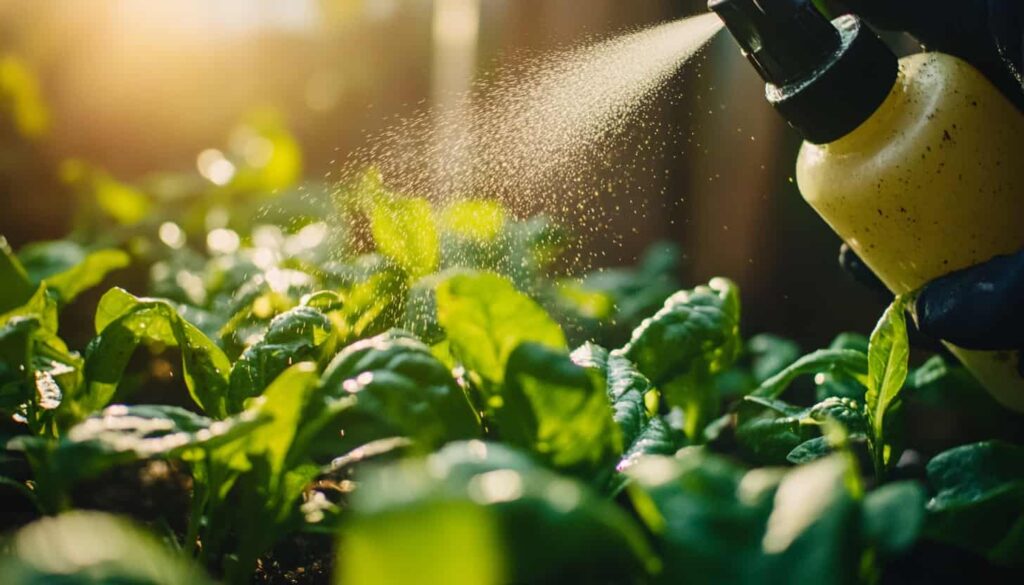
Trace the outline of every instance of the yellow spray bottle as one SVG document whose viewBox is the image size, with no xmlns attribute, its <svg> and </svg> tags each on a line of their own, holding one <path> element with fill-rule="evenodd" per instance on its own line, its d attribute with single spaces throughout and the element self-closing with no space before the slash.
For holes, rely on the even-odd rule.
<svg viewBox="0 0 1024 585">
<path fill-rule="evenodd" d="M 898 60 L 886 45 L 855 16 L 847 15 L 829 22 L 806 0 L 710 0 L 709 7 L 718 13 L 766 82 L 766 99 L 806 138 L 797 162 L 797 182 L 804 198 L 894 294 L 909 294 L 938 277 L 1024 248 L 1024 115 L 977 70 L 958 58 L 940 53 L 921 53 Z M 1020 353 L 970 351 L 949 345 L 951 350 L 1001 404 L 1024 412 L 1024 380 L 1018 368 Z"/>
</svg>

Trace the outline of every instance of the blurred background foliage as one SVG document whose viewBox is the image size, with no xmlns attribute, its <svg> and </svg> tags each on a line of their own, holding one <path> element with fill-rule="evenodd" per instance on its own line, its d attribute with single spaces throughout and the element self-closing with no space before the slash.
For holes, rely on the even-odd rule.
<svg viewBox="0 0 1024 585">
<path fill-rule="evenodd" d="M 393 120 L 428 105 L 443 111 L 450 95 L 466 89 L 472 80 L 530 53 L 569 46 L 586 40 L 705 11 L 704 0 L 588 0 L 582 11 L 577 0 L 257 0 L 40 0 L 0 3 L 0 230 L 17 250 L 30 241 L 62 238 L 73 231 L 77 240 L 101 245 L 127 241 L 135 254 L 157 263 L 155 244 L 176 251 L 175 262 L 186 262 L 191 250 L 229 250 L 258 236 L 249 232 L 256 223 L 289 223 L 291 231 L 330 217 L 340 161 Z M 840 330 L 867 332 L 885 302 L 850 282 L 834 265 L 838 240 L 800 199 L 791 176 L 798 140 L 760 98 L 760 84 L 726 35 L 719 35 L 696 62 L 679 73 L 653 111 L 659 127 L 682 149 L 653 160 L 638 192 L 648 216 L 612 215 L 606 233 L 629 234 L 624 238 L 589 238 L 587 255 L 613 267 L 642 263 L 640 270 L 671 272 L 672 281 L 687 284 L 721 274 L 735 279 L 743 289 L 749 331 L 781 331 L 807 347 L 823 346 Z M 659 269 L 657 255 L 640 260 L 648 246 L 664 239 L 678 247 L 681 263 Z M 562 290 L 597 315 L 606 310 L 601 297 L 586 297 L 580 286 L 568 281 Z M 148 274 L 120 274 L 123 285 L 142 284 Z M 597 195 L 590 205 L 613 205 L 607 195 Z M 157 232 L 157 241 L 134 236 Z M 590 278 L 614 279 L 615 273 Z"/>
</svg>

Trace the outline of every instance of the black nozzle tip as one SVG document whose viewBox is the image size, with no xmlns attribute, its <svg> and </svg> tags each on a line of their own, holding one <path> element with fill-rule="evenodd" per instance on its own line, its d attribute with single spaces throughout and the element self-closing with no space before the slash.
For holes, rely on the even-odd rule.
<svg viewBox="0 0 1024 585">
<path fill-rule="evenodd" d="M 842 45 L 839 33 L 823 15 L 819 13 L 810 0 L 710 0 L 708 5 L 722 20 L 741 46 L 745 54 L 766 81 L 778 85 L 784 85 L 808 74 Z"/>
<path fill-rule="evenodd" d="M 896 57 L 880 39 L 853 15 L 830 21 L 816 9 L 811 0 L 710 0 L 707 6 L 722 19 L 741 47 L 744 54 L 767 84 L 766 93 L 769 101 L 809 142 L 828 143 L 852 131 L 871 115 L 884 100 L 895 82 L 898 68 Z"/>
</svg>

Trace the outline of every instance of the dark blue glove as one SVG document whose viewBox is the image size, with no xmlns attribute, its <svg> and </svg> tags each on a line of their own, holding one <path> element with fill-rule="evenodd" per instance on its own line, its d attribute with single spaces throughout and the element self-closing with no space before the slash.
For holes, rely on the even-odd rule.
<svg viewBox="0 0 1024 585">
<path fill-rule="evenodd" d="M 848 11 L 862 16 L 879 28 L 908 32 L 922 42 L 926 48 L 957 56 L 977 67 L 1024 113 L 1024 0 L 827 0 L 827 5 L 840 13 Z M 948 341 L 967 349 L 990 350 L 1012 350 L 1024 348 L 1024 251 L 961 270 L 928 283 L 920 292 L 912 309 L 920 331 L 927 336 Z M 859 281 L 874 289 L 884 288 L 877 278 L 845 244 L 840 253 L 840 264 Z"/>
<path fill-rule="evenodd" d="M 920 330 L 930 336 L 948 341 L 966 349 L 999 350 L 1024 348 L 1024 250 L 1013 255 L 1001 256 L 982 264 L 952 273 L 928 283 L 918 295 L 913 310 Z"/>
</svg>

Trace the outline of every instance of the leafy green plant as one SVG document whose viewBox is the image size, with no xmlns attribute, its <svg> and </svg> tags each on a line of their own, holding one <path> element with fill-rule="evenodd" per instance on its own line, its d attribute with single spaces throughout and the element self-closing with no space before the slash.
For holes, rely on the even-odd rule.
<svg viewBox="0 0 1024 585">
<path fill-rule="evenodd" d="M 178 551 L 168 549 L 163 542 L 143 528 L 122 518 L 98 512 L 76 511 L 39 521 L 20 530 L 11 538 L 9 555 L 0 560 L 0 575 L 8 585 L 26 585 L 48 582 L 57 582 L 80 585 L 111 583 L 134 583 L 142 585 L 204 585 L 212 582 L 205 573 Z"/>
<path fill-rule="evenodd" d="M 378 583 L 645 582 L 879 582 L 893 563 L 907 563 L 925 541 L 965 549 L 998 567 L 1021 567 L 1024 504 L 1020 446 L 989 440 L 959 446 L 922 442 L 913 417 L 951 403 L 984 426 L 998 416 L 966 371 L 938 356 L 912 368 L 902 299 L 888 308 L 869 337 L 842 333 L 828 347 L 802 355 L 796 343 L 770 334 L 742 336 L 739 289 L 725 278 L 682 291 L 674 276 L 678 251 L 659 245 L 637 267 L 599 271 L 575 280 L 555 272 L 552 262 L 567 236 L 544 218 L 516 220 L 498 202 L 474 199 L 439 205 L 390 191 L 372 170 L 337 195 L 342 222 L 310 214 L 291 223 L 263 224 L 217 214 L 256 201 L 288 202 L 262 191 L 294 182 L 300 160 L 272 120 L 247 124 L 281 143 L 283 159 L 239 173 L 177 210 L 147 185 L 125 185 L 96 169 L 80 166 L 77 186 L 99 209 L 70 240 L 0 250 L 0 407 L 6 451 L 0 459 L 0 498 L 8 492 L 48 516 L 15 533 L 0 563 L 0 582 L 23 583 L 61 576 L 72 582 L 204 583 L 206 571 L 229 583 L 249 583 L 283 558 L 289 546 L 316 541 L 337 582 Z M 184 503 L 144 515 L 149 532 L 105 514 L 77 511 L 107 487 L 149 494 L 141 470 L 168 469 Z M 82 291 L 139 268 L 148 271 L 150 288 L 142 297 L 115 286 L 101 296 L 79 353 L 61 338 L 60 311 L 83 311 Z M 41 538 L 54 541 L 54 559 L 34 551 Z M 89 522 L 96 526 L 96 538 L 80 536 Z M 89 540 L 89 547 L 75 552 L 74 540 Z"/>
</svg>

